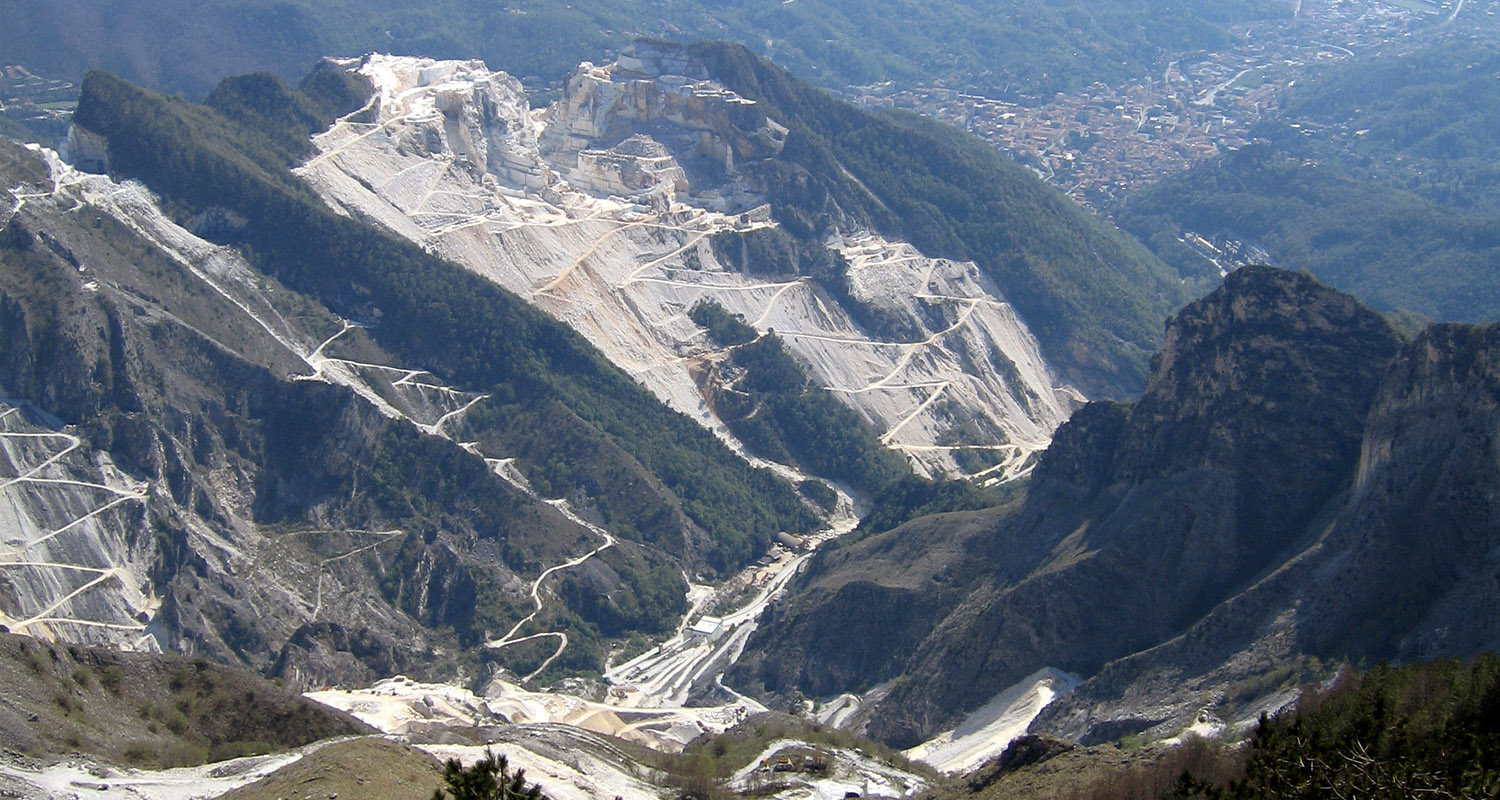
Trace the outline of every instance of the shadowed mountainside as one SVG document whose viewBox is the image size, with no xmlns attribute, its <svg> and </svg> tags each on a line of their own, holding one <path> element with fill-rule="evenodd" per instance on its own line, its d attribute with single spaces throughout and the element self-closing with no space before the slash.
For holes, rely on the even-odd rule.
<svg viewBox="0 0 1500 800">
<path fill-rule="evenodd" d="M 1054 666 L 1086 676 L 1086 683 L 1042 712 L 1039 728 L 1086 739 L 1112 738 L 1165 723 L 1185 724 L 1205 706 L 1226 719 L 1296 679 L 1309 656 L 1327 660 L 1471 654 L 1500 642 L 1491 609 L 1499 598 L 1493 519 L 1500 499 L 1493 453 L 1500 329 L 1439 325 L 1405 346 L 1379 316 L 1303 274 L 1247 267 L 1173 319 L 1142 399 L 1133 404 L 1092 403 L 1061 428 L 1021 500 L 995 509 L 926 518 L 822 556 L 752 642 L 735 676 L 740 684 L 773 693 L 798 689 L 814 697 L 887 685 L 867 724 L 870 734 L 899 745 L 920 741 L 1039 667 Z"/>
</svg>

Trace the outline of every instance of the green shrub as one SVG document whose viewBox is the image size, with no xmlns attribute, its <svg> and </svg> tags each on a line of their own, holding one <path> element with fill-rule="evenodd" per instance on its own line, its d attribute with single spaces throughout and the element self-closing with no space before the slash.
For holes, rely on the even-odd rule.
<svg viewBox="0 0 1500 800">
<path fill-rule="evenodd" d="M 230 742 L 221 742 L 211 745 L 208 750 L 207 761 L 216 762 L 236 758 L 266 754 L 277 750 L 276 746 L 271 743 L 262 741 L 234 741 Z"/>
<path fill-rule="evenodd" d="M 1382 664 L 1361 675 L 1347 669 L 1327 688 L 1307 687 L 1294 707 L 1272 717 L 1263 717 L 1252 738 L 1241 778 L 1207 780 L 1195 770 L 1186 771 L 1168 792 L 1169 797 L 1227 798 L 1234 800 L 1316 797 L 1412 797 L 1493 798 L 1500 792 L 1500 656 L 1487 653 L 1466 664 L 1454 659 L 1397 667 Z"/>
<path fill-rule="evenodd" d="M 120 695 L 122 690 L 124 674 L 123 668 L 117 664 L 108 664 L 99 669 L 99 682 L 107 691 L 116 696 Z"/>
</svg>

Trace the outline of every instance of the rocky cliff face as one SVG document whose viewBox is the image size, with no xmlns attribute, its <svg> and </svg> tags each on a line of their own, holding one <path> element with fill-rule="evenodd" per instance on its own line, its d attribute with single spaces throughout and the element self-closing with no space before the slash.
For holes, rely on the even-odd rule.
<svg viewBox="0 0 1500 800">
<path fill-rule="evenodd" d="M 1358 454 L 1363 420 L 1399 339 L 1380 316 L 1296 273 L 1255 269 L 1232 273 L 1220 290 L 1187 308 L 1168 326 L 1165 346 L 1155 362 L 1145 393 L 1132 410 L 1113 453 L 1107 484 L 1136 487 L 1163 516 L 1125 510 L 1140 531 L 1150 546 L 1179 560 L 1170 573 L 1185 596 L 1211 598 L 1225 586 L 1239 584 L 1280 558 L 1313 514 L 1346 482 Z M 1189 617 L 1202 612 L 1201 606 L 1181 609 Z M 1167 530 L 1181 536 L 1173 541 L 1159 538 Z M 1046 481 L 1038 481 L 1037 492 L 1046 492 Z"/>
<path fill-rule="evenodd" d="M 1367 419 L 1355 482 L 1337 526 L 1328 538 L 1329 563 L 1319 571 L 1319 586 L 1311 593 L 1302 634 L 1305 645 L 1317 651 L 1350 653 L 1351 657 L 1421 659 L 1467 654 L 1500 647 L 1500 621 L 1494 612 L 1500 603 L 1500 560 L 1495 537 L 1500 511 L 1500 461 L 1496 461 L 1500 434 L 1500 326 L 1444 325 L 1433 326 L 1400 352 L 1387 373 Z"/>
<path fill-rule="evenodd" d="M 558 167 L 576 187 L 601 193 L 651 197 L 664 209 L 676 195 L 694 195 L 698 202 L 725 211 L 742 211 L 764 202 L 744 180 L 737 164 L 775 158 L 784 147 L 787 128 L 772 120 L 755 104 L 709 79 L 705 69 L 679 49 L 642 42 L 627 49 L 614 64 L 601 67 L 585 63 L 570 77 L 561 100 L 541 114 L 545 127 L 540 142 L 540 154 Z"/>
<path fill-rule="evenodd" d="M 1318 511 L 1301 526 L 1300 534 L 1238 591 L 1177 635 L 1156 647 L 1109 663 L 1093 680 L 1041 716 L 1039 726 L 1070 735 L 1150 728 L 1182 719 L 1181 709 L 1199 708 L 1226 720 L 1252 716 L 1267 704 L 1290 700 L 1294 674 L 1312 659 L 1327 663 L 1468 656 L 1500 646 L 1500 632 L 1494 623 L 1500 572 L 1494 525 L 1500 481 L 1494 466 L 1497 326 L 1436 325 L 1402 347 L 1390 361 L 1359 425 L 1356 455 L 1342 461 L 1343 480 L 1323 496 Z"/>
<path fill-rule="evenodd" d="M 774 329 L 817 382 L 872 421 L 886 445 L 901 451 L 924 473 L 1015 477 L 1032 467 L 1031 457 L 1083 398 L 1058 380 L 1001 288 L 970 263 L 930 258 L 909 245 L 855 229 L 826 240 L 799 240 L 772 220 L 758 166 L 776 162 L 788 132 L 759 106 L 716 83 L 682 49 L 638 44 L 612 65 L 581 65 L 556 104 L 533 113 L 516 81 L 475 64 L 373 56 L 358 67 L 377 87 L 371 106 L 316 138 L 317 153 L 297 170 L 330 204 L 414 241 L 523 296 L 575 329 L 672 407 L 739 445 L 715 412 L 708 374 L 725 356 L 684 313 L 701 300 L 712 300 L 762 331 Z"/>
<path fill-rule="evenodd" d="M 1227 719 L 1254 714 L 1299 677 L 1310 660 L 1468 654 L 1494 645 L 1495 559 L 1494 389 L 1495 330 L 1440 325 L 1405 347 L 1380 317 L 1301 274 L 1248 267 L 1172 321 L 1145 394 L 1135 405 L 1091 404 L 1060 429 L 1022 500 L 995 511 L 922 520 L 824 557 L 748 650 L 767 654 L 740 671 L 742 685 L 820 695 L 881 687 L 867 730 L 899 744 L 917 742 L 1039 667 L 1057 666 L 1088 678 L 1075 692 L 1046 709 L 1037 726 L 1074 737 L 1105 739 L 1149 728 L 1185 725 L 1201 712 Z M 842 653 L 819 645 L 822 627 L 863 615 L 857 608 L 872 604 L 930 620 L 907 637 L 901 624 L 863 632 L 870 654 L 832 670 Z M 781 684 L 773 688 L 764 676 L 775 659 Z"/>
</svg>

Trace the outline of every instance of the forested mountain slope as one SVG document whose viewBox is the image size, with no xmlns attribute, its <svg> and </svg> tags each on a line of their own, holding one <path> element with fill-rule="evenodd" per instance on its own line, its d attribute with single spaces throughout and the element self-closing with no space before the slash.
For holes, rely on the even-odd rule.
<svg viewBox="0 0 1500 800">
<path fill-rule="evenodd" d="M 1332 66 L 1296 82 L 1252 133 L 1255 144 L 1201 163 L 1185 173 L 1133 192 L 1107 211 L 1185 276 L 1196 277 L 1239 264 L 1266 261 L 1303 269 L 1381 311 L 1403 311 L 1434 320 L 1476 322 L 1500 319 L 1500 291 L 1494 267 L 1500 255 L 1500 174 L 1496 168 L 1499 140 L 1500 55 L 1490 46 L 1447 38 L 1403 53 Z"/>
<path fill-rule="evenodd" d="M 259 125 L 269 121 L 248 103 L 267 100 L 258 94 L 235 95 L 232 83 L 215 99 L 231 116 L 141 90 L 98 72 L 86 84 L 76 123 L 107 138 L 113 170 L 139 177 L 170 199 L 196 209 L 222 207 L 248 221 L 224 237 L 253 250 L 258 266 L 350 318 L 370 321 L 369 334 L 389 349 L 450 379 L 489 393 L 506 412 L 474 415 L 496 426 L 485 432 L 536 462 L 549 486 L 563 495 L 620 472 L 561 455 L 561 446 L 638 462 L 686 500 L 634 511 L 677 520 L 680 538 L 697 539 L 696 526 L 708 527 L 715 568 L 741 563 L 776 529 L 805 529 L 813 521 L 786 486 L 768 473 L 754 471 L 707 432 L 659 403 L 572 332 L 503 290 L 419 249 L 327 209 L 277 161 L 277 148 L 305 148 L 307 129 L 269 127 L 276 137 L 264 138 L 261 128 L 233 123 L 235 113 Z M 578 421 L 575 434 L 564 433 L 567 427 L 526 422 L 550 418 Z M 642 519 L 630 524 L 654 537 L 674 534 Z"/>
<path fill-rule="evenodd" d="M 1298 83 L 1286 96 L 1274 116 L 1254 132 L 1295 157 L 1336 162 L 1358 174 L 1426 197 L 1443 205 L 1490 216 L 1500 214 L 1500 169 L 1495 166 L 1500 147 L 1500 55 L 1492 41 L 1456 39 L 1433 42 L 1408 53 L 1388 55 L 1331 69 Z"/>
<path fill-rule="evenodd" d="M 871 5 L 840 0 L 808 0 L 779 4 L 651 1 L 624 6 L 599 0 L 565 3 L 546 0 L 483 6 L 448 0 L 442 2 L 305 0 L 297 3 L 154 0 L 121 6 L 97 0 L 67 0 L 45 3 L 5 0 L 0 9 L 8 23 L 0 33 L 0 52 L 40 73 L 74 80 L 90 67 L 110 70 L 148 87 L 200 97 L 224 77 L 263 69 L 294 80 L 321 56 L 375 51 L 443 58 L 482 58 L 493 68 L 555 84 L 582 59 L 599 59 L 641 35 L 739 41 L 812 81 L 834 88 L 892 79 L 910 83 L 941 79 L 987 93 L 1035 92 L 1043 95 L 1098 80 L 1112 81 L 1148 72 L 1163 52 L 1217 47 L 1229 40 L 1228 22 L 1290 16 L 1287 5 L 1269 1 L 1117 0 L 1037 5 L 1010 1 L 998 5 L 967 0 Z"/>
<path fill-rule="evenodd" d="M 1267 254 L 1276 264 L 1298 265 L 1380 311 L 1403 311 L 1434 320 L 1478 322 L 1500 318 L 1500 281 L 1493 266 L 1500 261 L 1500 217 L 1448 207 L 1415 193 L 1391 187 L 1379 179 L 1352 174 L 1335 163 L 1315 163 L 1293 158 L 1267 145 L 1256 145 L 1226 155 L 1129 196 L 1114 209 L 1114 219 L 1186 275 L 1198 276 L 1264 256 L 1231 252 L 1245 243 Z M 1191 247 L 1183 239 L 1184 233 L 1210 245 Z"/>
</svg>

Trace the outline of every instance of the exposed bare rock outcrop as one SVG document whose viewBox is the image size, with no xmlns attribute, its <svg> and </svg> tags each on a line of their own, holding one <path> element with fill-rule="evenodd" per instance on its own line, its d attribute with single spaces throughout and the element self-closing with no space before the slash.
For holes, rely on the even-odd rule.
<svg viewBox="0 0 1500 800">
<path fill-rule="evenodd" d="M 570 325 L 667 403 L 742 447 L 716 410 L 711 387 L 702 378 L 726 357 L 684 313 L 704 299 L 718 304 L 761 331 L 775 330 L 815 382 L 865 417 L 891 446 L 929 475 L 1020 475 L 1083 397 L 1057 376 L 1002 286 L 970 262 L 930 257 L 909 244 L 867 231 L 834 208 L 828 212 L 829 237 L 799 235 L 773 217 L 767 180 L 782 173 L 788 130 L 765 109 L 713 80 L 703 64 L 681 47 L 640 42 L 609 65 L 581 64 L 556 103 L 534 112 L 515 80 L 474 63 L 375 55 L 356 66 L 377 90 L 367 110 L 315 137 L 316 153 L 296 170 L 332 207 L 373 221 L 516 293 Z"/>
<path fill-rule="evenodd" d="M 1060 429 L 1022 500 L 997 510 L 925 519 L 823 557 L 750 648 L 779 661 L 780 691 L 796 688 L 813 695 L 862 690 L 893 679 L 867 726 L 870 732 L 895 743 L 916 742 L 1037 667 L 1055 664 L 1089 679 L 1046 709 L 1036 723 L 1039 729 L 1091 740 L 1187 724 L 1206 708 L 1226 718 L 1249 713 L 1295 682 L 1310 661 L 1468 655 L 1500 643 L 1492 611 L 1500 600 L 1495 514 L 1500 511 L 1500 478 L 1495 468 L 1497 329 L 1438 325 L 1404 346 L 1382 318 L 1304 275 L 1267 268 L 1245 268 L 1171 322 L 1144 396 L 1133 405 L 1092 403 Z M 882 598 L 901 611 L 881 618 L 895 622 L 863 633 L 869 656 L 842 658 L 845 670 L 829 670 L 845 653 L 819 645 L 823 621 L 852 619 Z M 741 683 L 773 690 L 754 659 L 740 671 Z M 931 621 L 915 639 L 901 635 L 906 614 Z"/>
</svg>

